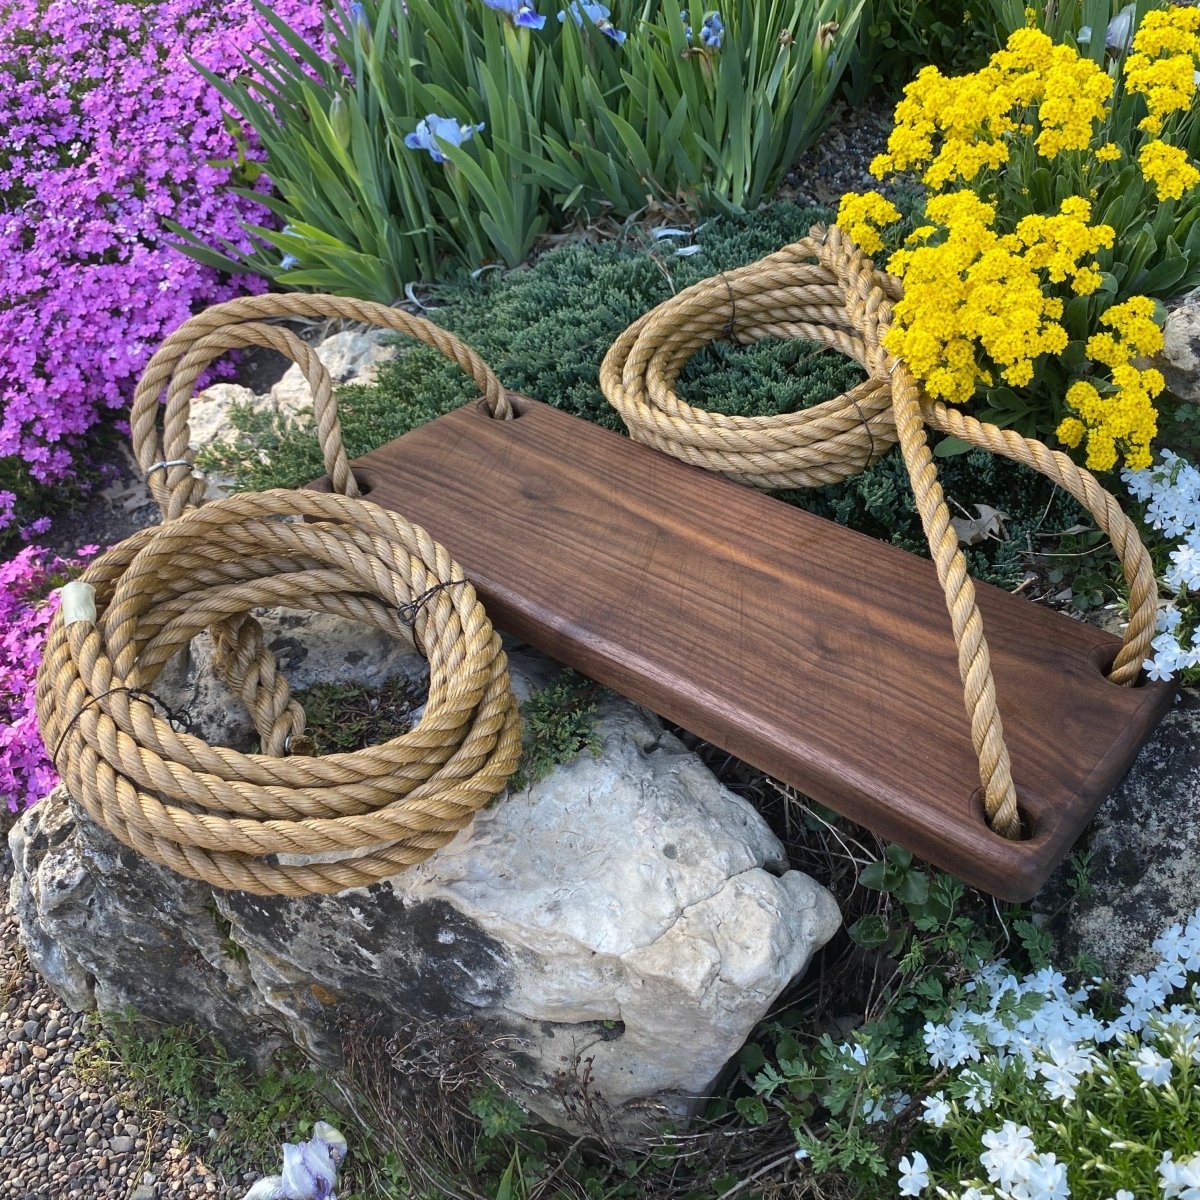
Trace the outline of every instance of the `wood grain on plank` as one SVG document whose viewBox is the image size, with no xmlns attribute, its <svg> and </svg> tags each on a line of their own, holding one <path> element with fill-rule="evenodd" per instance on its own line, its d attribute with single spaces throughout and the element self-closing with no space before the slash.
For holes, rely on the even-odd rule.
<svg viewBox="0 0 1200 1200">
<path fill-rule="evenodd" d="M 685 464 L 535 401 L 515 397 L 519 418 L 497 422 L 472 403 L 356 460 L 355 470 L 372 500 L 425 527 L 468 572 L 496 625 L 971 883 L 1007 900 L 1029 899 L 1063 857 L 1168 707 L 1174 690 L 1161 684 L 1128 689 L 1108 684 L 1101 672 L 1119 645 L 1113 636 L 985 584 L 977 587 L 1014 776 L 1032 836 L 1016 843 L 989 832 L 985 824 L 949 619 L 932 563 Z"/>
</svg>

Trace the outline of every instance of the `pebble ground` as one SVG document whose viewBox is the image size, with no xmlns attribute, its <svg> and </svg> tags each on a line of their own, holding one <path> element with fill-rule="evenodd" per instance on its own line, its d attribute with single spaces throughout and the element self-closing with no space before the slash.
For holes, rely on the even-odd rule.
<svg viewBox="0 0 1200 1200">
<path fill-rule="evenodd" d="M 43 984 L 30 966 L 19 943 L 16 922 L 7 903 L 9 879 L 7 870 L 0 872 L 0 893 L 7 901 L 0 927 L 0 1200 L 240 1200 L 250 1180 L 230 1182 L 217 1176 L 188 1142 L 188 1131 L 164 1114 L 147 1111 L 117 1066 L 98 1070 L 89 1058 L 84 1015 L 71 1013 Z"/>
</svg>

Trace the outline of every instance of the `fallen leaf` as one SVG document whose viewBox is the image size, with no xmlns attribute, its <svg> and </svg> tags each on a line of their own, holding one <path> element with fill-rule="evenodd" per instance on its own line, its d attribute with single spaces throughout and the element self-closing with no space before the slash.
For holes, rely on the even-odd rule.
<svg viewBox="0 0 1200 1200">
<path fill-rule="evenodd" d="M 976 503 L 975 508 L 978 515 L 976 518 L 951 518 L 950 523 L 961 545 L 971 546 L 991 538 L 1006 540 L 1007 536 L 1003 522 L 1009 519 L 1008 514 L 989 505 Z"/>
</svg>

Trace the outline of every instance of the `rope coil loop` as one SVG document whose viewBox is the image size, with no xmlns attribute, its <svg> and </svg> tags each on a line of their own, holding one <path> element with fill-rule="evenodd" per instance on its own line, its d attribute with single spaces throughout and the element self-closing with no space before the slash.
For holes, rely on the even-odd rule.
<svg viewBox="0 0 1200 1200">
<path fill-rule="evenodd" d="M 980 421 L 926 397 L 903 362 L 893 358 L 882 345 L 903 288 L 898 280 L 882 272 L 836 226 L 812 228 L 809 237 L 743 268 L 699 282 L 639 318 L 614 343 L 601 366 L 601 387 L 635 439 L 747 485 L 768 489 L 819 486 L 852 477 L 899 442 L 950 617 L 989 827 L 1008 838 L 1021 836 L 1017 797 L 974 587 L 952 526 L 926 437 L 927 426 L 1032 467 L 1069 492 L 1093 517 L 1117 550 L 1129 589 L 1129 622 L 1108 679 L 1125 687 L 1135 683 L 1154 634 L 1157 594 L 1152 564 L 1134 526 L 1114 499 L 1088 471 L 1037 441 Z M 869 378 L 842 396 L 799 412 L 771 417 L 730 417 L 688 405 L 674 390 L 680 371 L 693 354 L 731 326 L 733 305 L 738 318 L 732 335 L 743 344 L 769 337 L 809 340 L 847 355 L 863 367 Z"/>
<path fill-rule="evenodd" d="M 268 318 L 324 316 L 360 320 L 414 336 L 453 358 L 478 382 L 494 417 L 512 417 L 507 395 L 489 366 L 455 337 L 422 320 L 383 306 L 328 296 L 265 295 L 219 305 L 182 325 L 155 354 L 137 390 L 131 418 L 135 452 L 164 516 L 164 525 L 141 531 L 94 561 L 80 579 L 93 590 L 95 607 L 68 621 L 60 610 L 51 624 L 38 676 L 36 702 L 40 730 L 69 792 L 95 822 L 150 860 L 215 886 L 265 894 L 304 895 L 364 886 L 422 860 L 452 838 L 507 782 L 520 756 L 520 721 L 500 640 L 462 569 L 423 529 L 358 497 L 340 434 L 328 371 L 301 338 Z M 431 681 L 424 713 L 414 729 L 382 745 L 321 757 L 282 757 L 303 742 L 304 718 L 249 612 L 261 606 L 291 607 L 355 620 L 415 645 L 428 660 Z M 203 503 L 205 481 L 191 469 L 188 422 L 193 387 L 202 371 L 226 349 L 270 345 L 299 363 L 311 385 L 324 461 L 341 495 L 285 491 L 238 495 Z M 166 662 L 206 628 L 213 637 L 218 670 L 251 712 L 263 752 L 249 755 L 207 744 L 158 714 L 150 690 Z M 169 383 L 162 433 L 158 432 L 159 395 Z"/>
</svg>

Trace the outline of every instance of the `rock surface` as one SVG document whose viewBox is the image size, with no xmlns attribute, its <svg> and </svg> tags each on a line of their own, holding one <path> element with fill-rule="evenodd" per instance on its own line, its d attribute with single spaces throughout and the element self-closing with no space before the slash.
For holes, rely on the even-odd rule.
<svg viewBox="0 0 1200 1200">
<path fill-rule="evenodd" d="M 1200 401 L 1200 289 L 1196 289 L 1183 297 L 1169 314 L 1164 327 L 1164 347 L 1154 363 L 1163 373 L 1168 389 L 1181 400 Z"/>
<path fill-rule="evenodd" d="M 336 384 L 352 383 L 367 386 L 375 384 L 379 365 L 398 354 L 396 335 L 388 330 L 370 328 L 345 330 L 329 335 L 316 346 L 318 356 Z M 295 416 L 312 403 L 312 396 L 306 380 L 298 365 L 293 365 L 271 389 L 270 398 L 277 410 L 285 416 Z"/>
<path fill-rule="evenodd" d="M 12 831 L 13 899 L 32 961 L 71 1007 L 132 1008 L 160 1020 L 202 1022 L 237 1052 L 261 1063 L 287 1038 L 328 1064 L 337 1063 L 347 1015 L 383 1017 L 384 1035 L 418 1022 L 470 1022 L 494 1049 L 492 1067 L 517 1098 L 556 1124 L 578 1128 L 582 1109 L 601 1116 L 609 1136 L 633 1136 L 665 1118 L 684 1120 L 772 1002 L 839 926 L 833 897 L 808 877 L 786 869 L 781 846 L 754 810 L 727 790 L 656 719 L 622 700 L 602 700 L 597 727 L 602 749 L 559 767 L 541 784 L 502 798 L 424 865 L 365 889 L 299 900 L 217 892 L 141 859 L 101 831 L 77 821 L 61 791 L 35 806 Z M 413 672 L 413 656 L 393 648 L 389 664 L 352 662 L 343 642 L 320 671 Z M 519 693 L 544 684 L 555 668 L 539 656 L 521 652 L 511 656 Z"/>
<path fill-rule="evenodd" d="M 1120 787 L 1101 805 L 1090 832 L 1090 893 L 1075 897 L 1062 869 L 1038 901 L 1039 908 L 1053 915 L 1049 925 L 1066 957 L 1082 951 L 1097 960 L 1110 977 L 1124 978 L 1152 967 L 1157 958 L 1150 943 L 1163 928 L 1190 915 L 1200 904 L 1200 693 L 1188 689 L 1143 749 Z"/>
</svg>

